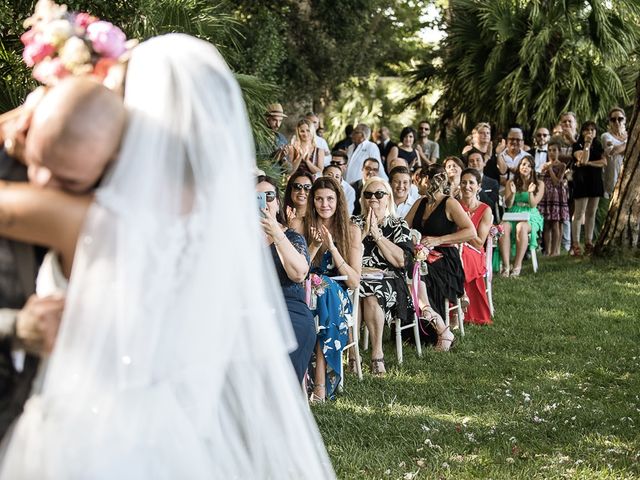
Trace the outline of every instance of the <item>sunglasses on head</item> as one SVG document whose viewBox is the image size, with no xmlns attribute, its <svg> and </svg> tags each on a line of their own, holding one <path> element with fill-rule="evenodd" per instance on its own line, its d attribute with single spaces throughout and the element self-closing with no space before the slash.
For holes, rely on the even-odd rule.
<svg viewBox="0 0 640 480">
<path fill-rule="evenodd" d="M 619 117 L 610 117 L 609 121 L 614 122 L 622 123 L 625 119 L 626 118 L 621 116 Z"/>
<path fill-rule="evenodd" d="M 371 191 L 366 191 L 364 192 L 363 193 L 363 197 L 366 199 L 370 199 L 375 196 L 375 198 L 379 200 L 383 198 L 384 196 L 388 194 L 387 192 L 383 191 L 369 192 Z"/>
<path fill-rule="evenodd" d="M 294 183 L 293 186 L 294 189 L 298 191 L 304 190 L 309 192 L 312 187 L 312 184 L 308 184 Z"/>
</svg>

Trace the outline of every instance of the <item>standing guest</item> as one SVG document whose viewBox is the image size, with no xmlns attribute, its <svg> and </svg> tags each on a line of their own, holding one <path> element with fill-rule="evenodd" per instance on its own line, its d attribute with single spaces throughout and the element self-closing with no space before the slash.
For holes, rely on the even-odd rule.
<svg viewBox="0 0 640 480">
<path fill-rule="evenodd" d="M 416 189 L 414 194 L 410 171 L 406 167 L 401 166 L 393 168 L 390 172 L 390 184 L 393 195 L 393 203 L 395 207 L 395 215 L 400 218 L 404 218 L 419 197 Z"/>
<path fill-rule="evenodd" d="M 536 172 L 541 173 L 542 166 L 547 162 L 547 146 L 549 142 L 550 138 L 549 129 L 542 127 L 536 130 L 535 137 L 535 148 L 530 153 L 534 159 Z"/>
<path fill-rule="evenodd" d="M 364 249 L 362 261 L 363 268 L 385 273 L 383 279 L 362 279 L 360 296 L 363 300 L 363 319 L 369 331 L 371 340 L 371 370 L 374 375 L 382 375 L 386 373 L 382 343 L 382 336 L 384 323 L 390 324 L 394 318 L 400 318 L 405 325 L 413 316 L 413 305 L 406 280 L 408 271 L 413 261 L 413 246 L 408 225 L 405 221 L 394 214 L 391 188 L 387 182 L 379 177 L 371 177 L 365 183 L 360 200 L 363 214 L 352 219 L 361 229 L 362 242 Z"/>
<path fill-rule="evenodd" d="M 387 157 L 387 163 L 389 164 L 397 158 L 402 158 L 406 160 L 410 168 L 419 163 L 426 163 L 426 158 L 420 149 L 418 149 L 415 144 L 416 135 L 415 130 L 411 127 L 404 127 L 401 132 L 400 137 L 400 143 L 396 146 L 392 147 Z M 421 161 L 424 156 L 425 160 Z"/>
<path fill-rule="evenodd" d="M 299 172 L 297 171 L 308 173 L 315 176 L 321 173 L 324 166 L 324 152 L 322 148 L 318 146 L 316 142 L 318 137 L 315 134 L 314 126 L 307 118 L 298 120 L 296 128 L 296 134 L 292 140 L 289 150 L 289 156 L 291 160 L 291 173 Z"/>
<path fill-rule="evenodd" d="M 509 178 L 509 173 L 514 174 L 518 171 L 518 167 L 523 158 L 530 156 L 523 148 L 524 144 L 524 138 L 522 129 L 518 128 L 511 128 L 507 134 L 506 149 L 497 156 L 497 164 L 502 176 L 505 181 Z"/>
<path fill-rule="evenodd" d="M 527 155 L 522 158 L 513 179 L 507 182 L 505 189 L 505 201 L 508 212 L 523 213 L 530 213 L 529 221 L 510 222 L 512 221 L 503 222 L 504 234 L 499 240 L 499 245 L 502 262 L 501 275 L 505 277 L 516 277 L 520 275 L 523 260 L 528 247 L 537 248 L 538 233 L 543 229 L 543 218 L 536 207 L 542 198 L 545 190 L 543 182 L 537 178 L 532 157 Z M 515 249 L 514 269 L 510 270 L 510 259 Z"/>
<path fill-rule="evenodd" d="M 347 149 L 348 163 L 345 180 L 352 184 L 358 180 L 362 180 L 362 168 L 366 159 L 373 158 L 381 162 L 380 152 L 377 145 L 369 140 L 371 134 L 371 130 L 366 124 L 358 124 L 355 128 L 352 134 L 353 144 Z M 377 174 L 386 180 L 387 176 L 382 168 Z"/>
<path fill-rule="evenodd" d="M 476 230 L 476 236 L 463 245 L 462 255 L 465 277 L 464 289 L 469 299 L 469 304 L 465 316 L 465 320 L 471 323 L 483 325 L 491 324 L 491 313 L 485 287 L 484 277 L 486 273 L 486 264 L 485 243 L 493 221 L 493 217 L 490 207 L 478 199 L 481 188 L 481 177 L 479 172 L 472 168 L 464 169 L 461 175 L 461 194 L 460 203 L 465 211 L 469 216 Z"/>
<path fill-rule="evenodd" d="M 267 105 L 267 110 L 265 114 L 266 118 L 266 122 L 269 128 L 273 133 L 275 140 L 275 145 L 277 149 L 281 149 L 286 146 L 288 142 L 285 136 L 279 132 L 283 119 L 288 117 L 284 113 L 282 105 L 279 103 L 276 103 Z"/>
<path fill-rule="evenodd" d="M 379 131 L 378 148 L 379 148 L 381 160 L 386 170 L 391 170 L 387 162 L 387 158 L 391 149 L 396 145 L 390 138 L 390 131 L 386 126 L 382 126 Z"/>
<path fill-rule="evenodd" d="M 459 198 L 460 192 L 460 178 L 461 174 L 464 169 L 464 164 L 460 158 L 453 156 L 449 156 L 444 160 L 443 165 L 447 174 L 448 179 L 449 183 L 449 187 L 453 198 Z"/>
<path fill-rule="evenodd" d="M 602 134 L 601 140 L 607 160 L 607 164 L 604 173 L 604 181 L 605 197 L 609 198 L 612 194 L 621 171 L 628 137 L 625 124 L 626 120 L 625 113 L 621 108 L 615 107 L 608 113 L 609 123 L 608 131 Z"/>
<path fill-rule="evenodd" d="M 544 219 L 544 227 L 543 234 L 546 256 L 558 256 L 560 252 L 562 235 L 562 223 L 570 218 L 568 203 L 568 190 L 567 183 L 564 177 L 566 165 L 559 160 L 561 144 L 557 139 L 553 139 L 548 145 L 548 158 L 541 170 L 541 177 L 545 186 L 545 191 L 538 208 Z"/>
<path fill-rule="evenodd" d="M 501 214 L 498 201 L 500 185 L 499 185 L 498 181 L 484 174 L 484 168 L 486 164 L 484 157 L 480 152 L 474 151 L 470 151 L 467 157 L 468 167 L 476 170 L 480 173 L 481 179 L 479 198 L 480 201 L 488 205 L 491 209 L 495 222 L 499 223 L 501 218 Z"/>
<path fill-rule="evenodd" d="M 330 165 L 339 167 L 341 171 L 340 179 L 340 185 L 342 186 L 346 199 L 350 214 L 351 215 L 352 213 L 358 198 L 354 189 L 344 178 L 347 166 L 348 158 L 346 152 L 339 150 L 333 152 Z"/>
<path fill-rule="evenodd" d="M 329 166 L 325 167 L 323 171 L 322 176 L 333 178 L 342 188 L 345 195 L 346 205 L 350 216 L 353 214 L 355 197 L 355 190 L 347 183 L 342 179 L 342 170 L 340 166 L 335 164 L 332 160 Z"/>
<path fill-rule="evenodd" d="M 285 190 L 285 199 L 284 201 L 287 224 L 291 226 L 291 221 L 295 218 L 304 218 L 307 209 L 309 193 L 313 183 L 313 176 L 308 173 L 299 173 L 292 176 L 287 183 Z"/>
<path fill-rule="evenodd" d="M 347 344 L 348 336 L 347 316 L 352 310 L 346 288 L 355 288 L 359 285 L 362 260 L 362 254 L 360 229 L 349 220 L 342 190 L 335 180 L 331 178 L 321 177 L 315 181 L 311 190 L 309 206 L 303 221 L 296 219 L 293 226 L 297 232 L 303 234 L 307 240 L 312 261 L 312 273 L 319 274 L 326 285 L 323 294 L 317 296 L 316 308 L 312 310 L 319 329 L 316 347 L 316 362 L 313 376 L 314 385 L 311 402 L 320 402 L 328 397 L 332 399 L 340 382 L 340 366 L 343 346 Z M 331 276 L 347 276 L 344 285 L 332 280 Z"/>
<path fill-rule="evenodd" d="M 266 197 L 266 208 L 262 211 L 263 215 L 261 222 L 265 236 L 271 252 L 295 336 L 297 348 L 289 354 L 291 361 L 299 382 L 302 383 L 316 343 L 316 331 L 313 317 L 305 300 L 305 292 L 303 284 L 309 270 L 309 255 L 306 242 L 302 235 L 287 227 L 281 204 L 278 186 L 275 180 L 266 176 L 258 176 L 256 183 L 256 191 L 264 193 Z"/>
<path fill-rule="evenodd" d="M 471 139 L 470 144 L 464 147 L 462 151 L 462 155 L 467 155 L 470 151 L 474 149 L 482 153 L 486 162 L 493 156 L 493 145 L 491 139 L 491 128 L 488 122 L 479 122 L 472 130 Z"/>
<path fill-rule="evenodd" d="M 591 254 L 593 250 L 593 236 L 595 224 L 595 219 L 600 199 L 604 194 L 604 186 L 602 176 L 602 172 L 607 163 L 602 146 L 597 137 L 597 127 L 594 121 L 587 121 L 581 127 L 579 138 L 572 148 L 575 161 L 573 167 L 573 188 L 574 210 L 572 221 L 572 244 L 571 255 L 578 256 L 582 254 L 580 246 L 580 228 L 583 221 L 585 226 L 585 254 Z"/>
<path fill-rule="evenodd" d="M 441 350 L 448 350 L 454 339 L 452 332 L 442 321 L 445 316 L 446 300 L 454 300 L 464 295 L 464 274 L 457 245 L 475 237 L 476 233 L 473 224 L 458 202 L 451 197 L 446 174 L 443 167 L 437 164 L 429 167 L 423 178 L 426 189 L 425 196 L 415 203 L 405 218 L 408 224 L 422 234 L 421 243 L 426 247 L 434 250 L 440 258 L 428 264 L 428 272 L 422 279 L 426 286 L 429 304 L 438 315 L 433 318 L 436 323 L 435 327 L 439 338 L 437 348 Z"/>
<path fill-rule="evenodd" d="M 331 154 L 329 147 L 325 139 L 320 135 L 318 131 L 322 128 L 320 122 L 319 118 L 317 114 L 313 112 L 308 112 L 305 114 L 305 118 L 312 123 L 315 137 L 315 143 L 323 152 L 324 157 L 329 158 Z"/>
<path fill-rule="evenodd" d="M 356 194 L 356 199 L 359 199 L 360 197 L 364 182 L 370 178 L 376 176 L 380 176 L 382 169 L 378 160 L 374 158 L 367 158 L 362 165 L 361 179 L 356 181 L 351 184 Z M 354 208 L 354 215 L 359 215 L 361 211 L 361 205 L 359 201 L 356 201 Z"/>
<path fill-rule="evenodd" d="M 346 153 L 347 149 L 352 143 L 351 137 L 353 130 L 353 125 L 350 124 L 345 127 L 344 133 L 345 131 L 345 137 L 334 145 L 332 152 L 340 151 Z"/>
<path fill-rule="evenodd" d="M 426 166 L 434 164 L 439 160 L 439 146 L 437 142 L 429 139 L 429 136 L 431 129 L 429 122 L 423 119 L 418 126 L 418 134 L 417 147 L 423 154 L 422 158 Z"/>
</svg>

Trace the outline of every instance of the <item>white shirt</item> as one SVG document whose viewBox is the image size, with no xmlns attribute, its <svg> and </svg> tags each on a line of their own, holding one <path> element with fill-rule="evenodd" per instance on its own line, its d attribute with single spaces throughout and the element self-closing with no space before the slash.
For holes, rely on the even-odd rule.
<svg viewBox="0 0 640 480">
<path fill-rule="evenodd" d="M 537 173 L 540 173 L 542 168 L 543 164 L 547 162 L 548 155 L 547 154 L 547 147 L 545 144 L 545 147 L 536 150 L 535 157 L 534 162 L 535 160 L 535 169 Z"/>
<path fill-rule="evenodd" d="M 396 217 L 400 218 L 404 218 L 410 210 L 415 202 L 420 198 L 420 196 L 417 190 L 417 186 L 414 191 L 415 185 L 412 185 L 408 196 L 406 201 L 402 203 L 395 205 Z"/>
<path fill-rule="evenodd" d="M 353 215 L 354 205 L 355 207 L 356 196 L 355 189 L 347 182 L 343 179 L 341 183 L 346 199 L 347 206 L 349 215 Z"/>
<path fill-rule="evenodd" d="M 369 158 L 376 158 L 380 163 L 378 176 L 388 181 L 388 178 L 381 163 L 380 151 L 377 145 L 369 140 L 366 140 L 357 145 L 354 144 L 350 145 L 347 151 L 348 159 L 348 164 L 346 173 L 344 179 L 350 184 L 362 179 L 362 170 L 364 162 Z"/>
<path fill-rule="evenodd" d="M 505 149 L 501 154 L 507 165 L 508 169 L 515 169 L 518 165 L 521 160 L 526 156 L 531 156 L 526 151 L 522 150 L 512 158 Z"/>
<path fill-rule="evenodd" d="M 316 135 L 315 138 L 315 142 L 317 147 L 324 151 L 326 159 L 329 155 L 329 159 L 331 154 L 331 153 L 328 145 L 325 139 Z"/>
</svg>

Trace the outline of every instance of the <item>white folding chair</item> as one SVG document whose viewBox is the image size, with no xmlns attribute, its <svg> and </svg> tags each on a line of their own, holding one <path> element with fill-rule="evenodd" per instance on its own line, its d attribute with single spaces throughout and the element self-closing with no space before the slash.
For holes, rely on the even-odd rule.
<svg viewBox="0 0 640 480">
<path fill-rule="evenodd" d="M 486 292 L 492 318 L 494 315 L 494 307 L 492 299 L 492 290 L 493 268 L 493 237 L 490 233 L 487 238 L 486 245 L 486 272 L 485 276 Z"/>
<path fill-rule="evenodd" d="M 524 221 L 529 222 L 530 218 L 530 214 L 526 212 L 517 213 L 515 212 L 505 212 L 502 218 L 503 221 L 508 221 L 519 222 Z M 537 259 L 536 250 L 532 245 L 532 243 L 529 239 L 529 250 L 533 269 L 534 273 L 537 273 L 538 267 L 538 263 Z M 532 235 L 532 233 L 529 234 Z"/>
<path fill-rule="evenodd" d="M 445 311 L 445 317 L 444 321 L 446 326 L 450 326 L 450 317 L 452 311 L 456 311 L 457 315 L 458 323 L 458 328 L 459 328 L 461 337 L 465 337 L 464 322 L 464 313 L 462 308 L 461 299 L 459 298 L 453 303 L 448 299 L 446 300 Z M 460 256 L 461 264 L 462 262 L 462 257 L 461 252 L 463 247 L 461 244 L 458 248 L 458 252 Z"/>
</svg>

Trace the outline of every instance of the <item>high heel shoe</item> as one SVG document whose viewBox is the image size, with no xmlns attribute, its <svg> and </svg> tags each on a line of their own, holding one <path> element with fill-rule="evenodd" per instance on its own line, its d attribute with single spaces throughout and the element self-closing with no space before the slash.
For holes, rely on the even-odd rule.
<svg viewBox="0 0 640 480">
<path fill-rule="evenodd" d="M 309 398 L 309 403 L 312 404 L 324 403 L 326 398 L 326 395 L 325 384 L 316 384 L 314 387 L 312 392 Z M 316 395 L 316 391 L 322 392 L 321 395 Z"/>
<path fill-rule="evenodd" d="M 435 351 L 442 352 L 446 352 L 450 350 L 454 345 L 456 340 L 449 326 L 447 326 L 438 333 L 438 341 L 435 347 Z"/>
</svg>

